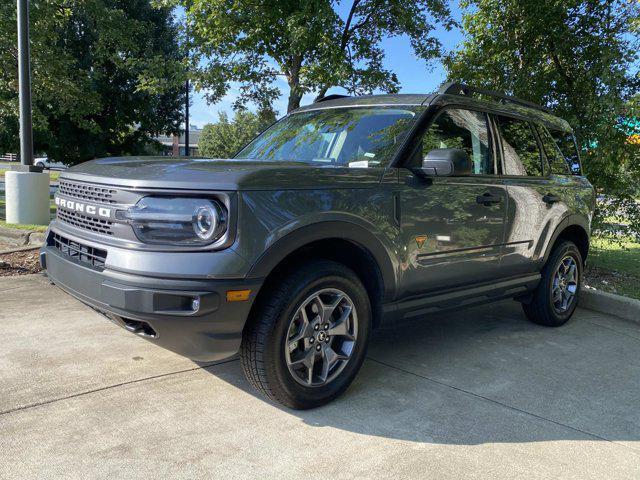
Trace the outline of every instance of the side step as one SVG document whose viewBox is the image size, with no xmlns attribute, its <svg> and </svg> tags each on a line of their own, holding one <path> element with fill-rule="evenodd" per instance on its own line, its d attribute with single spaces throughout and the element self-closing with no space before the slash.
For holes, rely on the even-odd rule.
<svg viewBox="0 0 640 480">
<path fill-rule="evenodd" d="M 473 306 L 509 298 L 526 298 L 527 294 L 537 286 L 541 278 L 541 274 L 537 273 L 528 276 L 505 280 L 495 283 L 486 284 L 474 287 L 468 287 L 448 290 L 443 292 L 435 292 L 425 295 L 383 305 L 383 317 L 389 316 L 401 319 L 414 317 L 454 309 Z"/>
</svg>

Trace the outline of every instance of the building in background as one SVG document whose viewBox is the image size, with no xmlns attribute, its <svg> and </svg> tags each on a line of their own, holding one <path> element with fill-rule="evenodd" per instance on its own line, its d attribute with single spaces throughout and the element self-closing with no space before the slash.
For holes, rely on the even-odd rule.
<svg viewBox="0 0 640 480">
<path fill-rule="evenodd" d="M 159 154 L 163 156 L 185 156 L 186 151 L 185 148 L 185 135 L 181 134 L 179 137 L 175 135 L 170 136 L 162 135 L 155 138 L 161 145 Z M 195 127 L 189 131 L 190 140 L 189 138 L 189 156 L 198 156 L 199 152 L 198 145 L 202 129 Z"/>
</svg>

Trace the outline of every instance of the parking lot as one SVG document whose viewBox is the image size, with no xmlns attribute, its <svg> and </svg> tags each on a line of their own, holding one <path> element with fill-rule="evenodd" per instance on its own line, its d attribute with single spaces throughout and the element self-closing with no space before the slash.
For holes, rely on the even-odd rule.
<svg viewBox="0 0 640 480">
<path fill-rule="evenodd" d="M 640 325 L 581 309 L 567 326 L 553 330 L 528 323 L 514 301 L 437 316 L 376 331 L 364 368 L 346 395 L 327 407 L 305 412 L 286 410 L 255 394 L 245 382 L 237 359 L 216 365 L 197 365 L 125 332 L 48 284 L 40 274 L 0 279 L 0 478 L 392 478 L 640 478 Z"/>
</svg>

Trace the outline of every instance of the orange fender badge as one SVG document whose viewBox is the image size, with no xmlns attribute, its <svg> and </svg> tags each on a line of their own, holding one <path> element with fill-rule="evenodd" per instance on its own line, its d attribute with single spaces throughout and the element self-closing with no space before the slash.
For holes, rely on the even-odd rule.
<svg viewBox="0 0 640 480">
<path fill-rule="evenodd" d="M 417 245 L 419 249 L 421 249 L 427 239 L 427 236 L 425 235 L 423 236 L 417 236 L 415 239 Z"/>
</svg>

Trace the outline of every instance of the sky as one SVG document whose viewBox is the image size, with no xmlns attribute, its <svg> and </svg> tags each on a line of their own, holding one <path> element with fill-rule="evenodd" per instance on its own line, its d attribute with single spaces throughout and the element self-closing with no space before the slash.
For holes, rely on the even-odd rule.
<svg viewBox="0 0 640 480">
<path fill-rule="evenodd" d="M 386 55 L 385 62 L 385 67 L 396 73 L 400 81 L 400 93 L 426 93 L 434 91 L 446 78 L 446 73 L 441 63 L 437 60 L 429 63 L 415 56 L 407 37 L 385 38 L 382 44 Z M 191 108 L 191 125 L 202 128 L 205 124 L 217 122 L 219 112 L 226 112 L 232 115 L 232 105 L 237 95 L 232 87 L 228 94 L 219 102 L 210 106 L 199 92 L 192 92 L 193 102 Z M 458 30 L 447 31 L 443 28 L 438 28 L 435 33 L 443 45 L 445 51 L 452 51 L 463 39 L 462 33 Z M 286 82 L 282 77 L 278 77 L 276 84 L 282 92 L 282 96 L 273 105 L 275 110 L 282 116 L 286 113 L 288 90 Z M 451 5 L 453 17 L 460 21 L 461 13 L 456 5 Z M 312 102 L 314 95 L 306 95 L 302 101 L 302 106 Z M 346 93 L 340 88 L 333 88 L 327 93 Z M 350 6 L 351 2 L 344 2 L 340 8 L 345 10 Z M 342 17 L 346 17 L 346 12 L 338 10 Z"/>
</svg>

